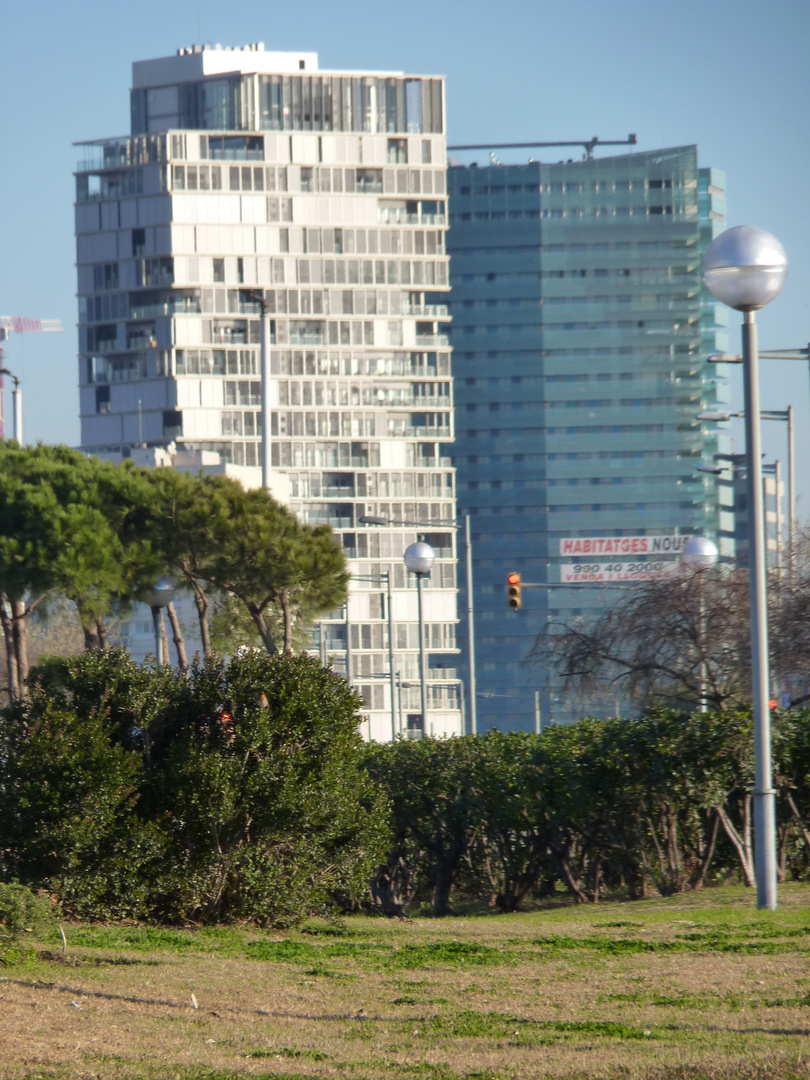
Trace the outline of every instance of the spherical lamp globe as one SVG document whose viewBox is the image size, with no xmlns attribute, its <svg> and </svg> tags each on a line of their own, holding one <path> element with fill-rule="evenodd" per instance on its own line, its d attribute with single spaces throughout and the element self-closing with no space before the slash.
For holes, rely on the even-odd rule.
<svg viewBox="0 0 810 1080">
<path fill-rule="evenodd" d="M 418 575 L 429 574 L 435 560 L 435 552 L 429 544 L 423 541 L 419 541 L 410 545 L 404 553 L 403 559 L 408 570 Z"/>
<path fill-rule="evenodd" d="M 737 310 L 752 311 L 762 308 L 772 301 L 783 288 L 787 274 L 787 258 L 781 243 L 767 231 L 753 226 L 738 226 L 724 231 L 711 242 L 704 256 L 703 269 L 703 280 L 710 292 L 720 301 Z"/>
<path fill-rule="evenodd" d="M 691 569 L 709 569 L 716 565 L 719 555 L 718 548 L 712 540 L 704 537 L 691 537 L 684 543 L 681 558 L 682 565 Z"/>
<path fill-rule="evenodd" d="M 137 599 L 142 602 L 153 608 L 160 608 L 165 607 L 173 601 L 175 590 L 173 583 L 168 577 L 160 577 L 149 590 L 147 589 L 138 594 Z"/>
</svg>

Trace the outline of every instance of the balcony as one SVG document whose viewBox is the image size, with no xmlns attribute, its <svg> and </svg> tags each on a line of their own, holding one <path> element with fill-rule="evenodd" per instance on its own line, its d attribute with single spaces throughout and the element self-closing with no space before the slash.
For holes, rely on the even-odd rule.
<svg viewBox="0 0 810 1080">
<path fill-rule="evenodd" d="M 133 302 L 130 315 L 131 320 L 148 319 L 153 319 L 158 317 L 191 314 L 195 315 L 201 313 L 201 302 L 199 297 L 179 297 L 173 300 L 144 303 Z"/>
<path fill-rule="evenodd" d="M 378 207 L 378 224 L 437 226 L 442 227 L 446 224 L 446 216 L 442 214 L 421 214 L 410 212 L 403 208 L 395 207 Z"/>
<path fill-rule="evenodd" d="M 425 347 L 429 348 L 436 347 L 449 347 L 449 339 L 448 335 L 442 334 L 415 334 L 415 343 L 416 347 Z"/>
<path fill-rule="evenodd" d="M 154 163 L 166 160 L 166 135 L 155 134 L 151 135 L 138 135 L 120 139 L 106 140 L 81 144 L 85 157 L 79 160 L 76 171 L 80 173 L 97 172 L 104 170 L 125 168 L 130 166 Z"/>
<path fill-rule="evenodd" d="M 424 305 L 420 306 L 404 304 L 402 314 L 408 316 L 431 319 L 447 319 L 451 317 L 447 305 Z"/>
<path fill-rule="evenodd" d="M 387 433 L 388 437 L 409 437 L 443 439 L 449 439 L 451 436 L 451 430 L 449 424 L 445 427 L 438 427 L 423 425 L 402 425 L 393 421 L 389 421 Z"/>
</svg>

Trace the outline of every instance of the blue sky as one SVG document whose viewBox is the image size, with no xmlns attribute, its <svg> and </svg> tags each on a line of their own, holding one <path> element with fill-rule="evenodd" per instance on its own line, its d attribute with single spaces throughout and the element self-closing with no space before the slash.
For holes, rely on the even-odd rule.
<svg viewBox="0 0 810 1080">
<path fill-rule="evenodd" d="M 307 0 L 297 3 L 143 0 L 136 4 L 34 0 L 4 5 L 0 132 L 2 139 L 0 313 L 62 319 L 66 333 L 15 335 L 5 346 L 5 363 L 25 381 L 25 439 L 76 443 L 79 439 L 72 175 L 78 155 L 72 142 L 127 133 L 131 61 L 173 54 L 178 47 L 201 41 L 235 46 L 262 39 L 268 49 L 318 51 L 321 67 L 400 70 L 446 75 L 450 143 L 616 138 L 638 133 L 639 150 L 697 142 L 701 163 L 726 171 L 730 225 L 749 223 L 771 230 L 784 244 L 791 266 L 784 293 L 759 316 L 761 348 L 797 347 L 810 341 L 810 145 L 807 117 L 810 95 L 810 5 L 804 0 L 683 0 L 675 5 L 656 0 L 500 0 L 440 0 L 371 5 L 350 0 Z M 762 407 L 796 406 L 799 516 L 810 516 L 810 384 L 804 363 L 763 362 Z M 763 430 L 767 455 L 785 458 L 783 425 L 772 424 Z M 739 405 L 741 391 L 734 376 L 734 404 Z"/>
</svg>

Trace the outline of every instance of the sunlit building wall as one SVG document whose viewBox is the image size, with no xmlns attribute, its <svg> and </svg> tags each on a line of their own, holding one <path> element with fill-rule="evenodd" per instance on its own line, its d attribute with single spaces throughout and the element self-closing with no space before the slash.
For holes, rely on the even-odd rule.
<svg viewBox="0 0 810 1080">
<path fill-rule="evenodd" d="M 133 65 L 131 136 L 84 144 L 77 174 L 76 212 L 82 449 L 111 458 L 131 457 L 134 449 L 170 448 L 182 457 L 205 455 L 260 475 L 260 303 L 270 312 L 271 488 L 288 492 L 288 502 L 304 521 L 333 525 L 355 575 L 348 609 L 323 622 L 323 651 L 340 667 L 351 656 L 351 678 L 367 704 L 366 734 L 379 739 L 400 731 L 452 734 L 461 730 L 460 692 L 455 670 L 456 568 L 454 531 L 431 523 L 455 521 L 455 478 L 448 447 L 453 437 L 453 394 L 445 299 L 448 286 L 444 88 L 442 78 L 383 73 L 320 71 L 314 53 L 272 53 L 257 44 L 243 49 L 195 48 Z M 402 552 L 423 531 L 438 555 L 425 597 L 425 633 L 431 661 L 427 723 L 420 717 L 416 579 L 404 571 Z M 393 585 L 394 661 L 403 689 L 391 706 L 384 573 Z M 367 527 L 361 519 L 370 515 L 425 526 Z"/>
</svg>

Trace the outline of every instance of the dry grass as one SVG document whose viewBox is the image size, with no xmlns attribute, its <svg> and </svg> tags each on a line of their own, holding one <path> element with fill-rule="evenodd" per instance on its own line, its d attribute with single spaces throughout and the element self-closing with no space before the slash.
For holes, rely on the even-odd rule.
<svg viewBox="0 0 810 1080">
<path fill-rule="evenodd" d="M 793 1080 L 810 1074 L 810 887 L 784 887 L 779 913 L 757 913 L 750 891 L 725 889 L 675 899 L 574 909 L 567 907 L 521 915 L 396 922 L 354 917 L 335 925 L 315 924 L 290 935 L 229 930 L 202 932 L 69 926 L 67 961 L 56 943 L 52 955 L 0 970 L 0 1077 L 219 1079 L 251 1076 L 385 1078 L 397 1080 L 529 1080 L 534 1077 Z"/>
</svg>

